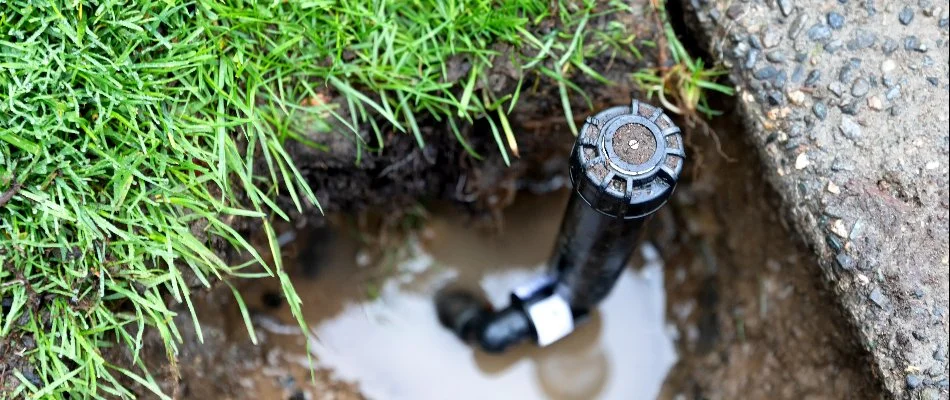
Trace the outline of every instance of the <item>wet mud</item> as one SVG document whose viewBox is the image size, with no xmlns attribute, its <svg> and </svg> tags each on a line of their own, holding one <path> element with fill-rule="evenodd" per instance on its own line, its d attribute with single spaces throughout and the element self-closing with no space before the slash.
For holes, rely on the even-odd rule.
<svg viewBox="0 0 950 400">
<path fill-rule="evenodd" d="M 206 344 L 187 348 L 180 362 L 182 378 L 172 387 L 183 398 L 202 398 L 214 393 L 236 399 L 351 399 L 506 398 L 533 399 L 808 399 L 875 398 L 879 389 L 833 298 L 826 292 L 810 252 L 790 237 L 777 213 L 775 196 L 762 179 L 748 147 L 737 137 L 726 136 L 734 126 L 727 119 L 716 126 L 731 162 L 719 155 L 712 138 L 698 133 L 686 138 L 694 158 L 684 171 L 684 179 L 670 203 L 649 223 L 644 242 L 596 316 L 569 337 L 543 350 L 527 343 L 501 356 L 491 356 L 464 344 L 438 324 L 431 295 L 450 284 L 483 292 L 497 307 L 504 304 L 511 289 L 539 273 L 550 256 L 566 202 L 565 189 L 543 194 L 516 192 L 511 205 L 499 213 L 504 224 L 490 231 L 455 202 L 428 202 L 416 213 L 400 214 L 398 223 L 385 222 L 394 216 L 333 217 L 322 229 L 283 226 L 284 263 L 302 300 L 308 333 L 302 335 L 275 280 L 236 282 L 251 314 L 259 344 L 251 345 L 239 311 L 226 287 L 210 294 L 200 307 Z"/>
</svg>

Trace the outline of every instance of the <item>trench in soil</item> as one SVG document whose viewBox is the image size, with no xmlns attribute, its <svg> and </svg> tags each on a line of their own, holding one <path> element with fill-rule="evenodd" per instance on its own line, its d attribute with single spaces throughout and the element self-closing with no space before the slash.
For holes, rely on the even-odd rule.
<svg viewBox="0 0 950 400">
<path fill-rule="evenodd" d="M 687 131 L 691 157 L 674 197 L 651 222 L 637 254 L 593 319 L 567 338 L 544 349 L 527 343 L 501 356 L 487 355 L 461 342 L 437 322 L 432 294 L 447 284 L 481 288 L 498 307 L 506 302 L 511 289 L 537 275 L 551 254 L 568 193 L 565 187 L 545 193 L 519 192 L 513 204 L 504 210 L 501 232 L 485 232 L 461 209 L 450 203 L 431 201 L 398 232 L 369 230 L 373 216 L 333 216 L 326 228 L 283 227 L 284 263 L 303 302 L 303 312 L 309 327 L 302 335 L 275 280 L 236 282 L 250 311 L 260 344 L 252 346 L 239 310 L 226 287 L 204 295 L 197 305 L 206 342 L 198 345 L 184 323 L 186 342 L 179 363 L 181 380 L 164 386 L 181 398 L 302 399 L 456 399 L 503 398 L 534 399 L 871 398 L 874 384 L 833 298 L 825 292 L 813 256 L 790 237 L 777 213 L 779 203 L 761 178 L 758 161 L 732 117 L 713 122 L 731 162 L 719 155 L 710 136 Z"/>
</svg>

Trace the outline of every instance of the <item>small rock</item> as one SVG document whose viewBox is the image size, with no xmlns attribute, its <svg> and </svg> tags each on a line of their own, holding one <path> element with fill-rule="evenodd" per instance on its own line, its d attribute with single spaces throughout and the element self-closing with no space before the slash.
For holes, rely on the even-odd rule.
<svg viewBox="0 0 950 400">
<path fill-rule="evenodd" d="M 807 156 L 806 153 L 802 153 L 797 156 L 795 163 L 795 167 L 798 171 L 805 168 L 809 165 L 809 161 Z"/>
<path fill-rule="evenodd" d="M 808 29 L 807 34 L 808 38 L 813 41 L 820 42 L 824 42 L 830 39 L 832 32 L 830 28 L 826 25 L 822 23 L 815 23 L 812 27 Z"/>
<path fill-rule="evenodd" d="M 758 36 L 754 35 L 750 35 L 748 38 L 748 42 L 751 47 L 760 50 L 764 47 L 761 41 Z"/>
<path fill-rule="evenodd" d="M 886 74 L 882 77 L 882 81 L 885 86 L 890 88 L 896 86 L 899 82 L 898 83 L 898 78 L 896 75 L 892 74 Z"/>
<path fill-rule="evenodd" d="M 797 65 L 794 69 L 791 77 L 791 81 L 795 83 L 800 83 L 804 78 L 804 69 L 801 65 Z"/>
<path fill-rule="evenodd" d="M 912 332 L 912 335 L 916 340 L 926 342 L 928 339 L 926 333 L 919 331 L 916 330 Z"/>
<path fill-rule="evenodd" d="M 768 94 L 768 101 L 769 105 L 774 106 L 780 106 L 784 105 L 785 101 L 784 96 L 781 91 L 773 91 Z"/>
<path fill-rule="evenodd" d="M 885 98 L 888 100 L 892 100 L 899 97 L 900 95 L 900 86 L 892 86 L 885 94 Z"/>
<path fill-rule="evenodd" d="M 853 51 L 868 48 L 874 46 L 877 40 L 876 34 L 870 31 L 862 29 L 858 29 L 855 33 L 855 37 L 847 43 L 847 48 Z"/>
<path fill-rule="evenodd" d="M 811 70 L 808 74 L 804 83 L 805 87 L 811 87 L 815 86 L 818 82 L 820 78 L 820 71 L 816 69 L 815 70 Z"/>
<path fill-rule="evenodd" d="M 923 10 L 923 14 L 928 17 L 932 17 L 937 16 L 942 12 L 942 8 L 940 7 L 926 7 L 920 6 Z"/>
<path fill-rule="evenodd" d="M 773 80 L 773 86 L 777 88 L 783 88 L 786 84 L 788 77 L 788 73 L 784 70 L 780 70 Z"/>
<path fill-rule="evenodd" d="M 755 65 L 760 51 L 755 49 L 750 49 L 747 54 L 745 62 L 743 66 L 747 69 L 752 69 Z"/>
<path fill-rule="evenodd" d="M 806 97 L 805 93 L 800 90 L 795 90 L 788 94 L 789 101 L 794 104 L 799 105 L 803 103 Z"/>
<path fill-rule="evenodd" d="M 888 303 L 888 300 L 879 288 L 875 287 L 869 295 L 869 299 L 882 309 L 885 308 Z"/>
<path fill-rule="evenodd" d="M 868 93 L 870 89 L 870 85 L 867 79 L 862 77 L 855 80 L 851 88 L 851 94 L 856 97 L 863 97 Z"/>
<path fill-rule="evenodd" d="M 857 99 L 848 103 L 840 105 L 840 108 L 844 114 L 851 115 L 853 116 L 858 114 L 863 103 Z"/>
<path fill-rule="evenodd" d="M 923 381 L 923 377 L 922 377 L 918 375 L 907 375 L 906 380 L 907 387 L 911 390 L 916 389 L 922 385 Z"/>
<path fill-rule="evenodd" d="M 872 96 L 868 98 L 868 105 L 872 110 L 879 111 L 883 110 L 884 108 L 883 100 L 878 96 Z"/>
<path fill-rule="evenodd" d="M 830 229 L 832 233 L 842 238 L 848 238 L 848 232 L 846 227 L 844 223 L 841 219 L 836 219 L 831 225 Z"/>
<path fill-rule="evenodd" d="M 761 41 L 763 46 L 766 48 L 772 48 L 778 45 L 781 41 L 781 32 L 776 28 L 772 26 L 766 28 L 762 35 Z"/>
<path fill-rule="evenodd" d="M 733 47 L 732 51 L 732 55 L 737 58 L 741 58 L 745 56 L 748 52 L 750 48 L 749 44 L 745 42 L 740 42 L 735 46 Z"/>
<path fill-rule="evenodd" d="M 852 140 L 855 140 L 861 137 L 863 133 L 860 125 L 850 118 L 843 117 L 839 129 L 844 136 Z"/>
<path fill-rule="evenodd" d="M 941 28 L 947 28 L 949 25 L 950 27 L 950 18 L 944 17 L 939 20 L 938 25 Z"/>
<path fill-rule="evenodd" d="M 795 61 L 800 63 L 804 63 L 806 61 L 807 57 L 807 53 L 803 52 L 798 52 L 795 57 Z"/>
<path fill-rule="evenodd" d="M 845 21 L 844 16 L 839 13 L 835 12 L 829 12 L 826 17 L 828 23 L 831 28 L 835 30 L 840 30 L 844 25 Z"/>
<path fill-rule="evenodd" d="M 901 115 L 903 111 L 903 108 L 897 105 L 893 105 L 895 106 L 891 107 L 890 112 L 891 116 L 896 117 Z"/>
<path fill-rule="evenodd" d="M 807 13 L 799 13 L 797 17 L 793 20 L 789 27 L 788 34 L 789 39 L 795 40 L 799 36 L 802 31 L 807 20 Z"/>
<path fill-rule="evenodd" d="M 828 89 L 834 94 L 839 97 L 841 97 L 844 93 L 845 88 L 843 84 L 839 81 L 835 81 L 828 85 Z"/>
<path fill-rule="evenodd" d="M 834 183 L 833 181 L 829 181 L 827 187 L 827 191 L 833 194 L 840 194 L 840 190 L 839 186 Z"/>
<path fill-rule="evenodd" d="M 844 42 L 839 39 L 835 39 L 830 41 L 823 46 L 823 49 L 830 54 L 834 54 L 844 47 Z"/>
<path fill-rule="evenodd" d="M 836 257 L 837 264 L 841 269 L 849 271 L 854 269 L 854 262 L 853 258 L 848 255 L 844 253 L 839 253 Z"/>
<path fill-rule="evenodd" d="M 755 71 L 753 75 L 756 79 L 763 80 L 774 78 L 778 74 L 778 70 L 774 67 L 768 65 Z"/>
<path fill-rule="evenodd" d="M 851 83 L 854 79 L 855 70 L 858 69 L 852 64 L 850 63 L 843 66 L 839 72 L 838 79 L 841 83 Z"/>
<path fill-rule="evenodd" d="M 736 3 L 729 7 L 726 11 L 726 15 L 731 19 L 735 20 L 742 16 L 745 12 L 745 8 L 741 3 Z"/>
<path fill-rule="evenodd" d="M 793 6 L 791 0 L 778 0 L 778 4 L 783 15 L 783 16 L 787 17 L 790 15 L 793 10 Z"/>
<path fill-rule="evenodd" d="M 771 62 L 776 63 L 783 63 L 786 61 L 786 57 L 785 53 L 781 50 L 775 50 L 766 54 L 766 59 Z"/>
<path fill-rule="evenodd" d="M 927 77 L 926 79 L 932 86 L 936 87 L 939 85 L 939 81 L 938 78 L 934 77 Z"/>
<path fill-rule="evenodd" d="M 812 110 L 815 116 L 820 120 L 824 121 L 827 116 L 827 107 L 823 102 L 819 101 L 813 105 Z"/>
<path fill-rule="evenodd" d="M 886 38 L 882 46 L 882 50 L 885 55 L 889 55 L 898 49 L 899 43 L 895 39 L 891 38 Z"/>
<path fill-rule="evenodd" d="M 917 51 L 921 46 L 920 39 L 916 36 L 912 35 L 904 38 L 904 46 L 905 50 L 910 51 Z"/>
<path fill-rule="evenodd" d="M 888 60 L 883 61 L 881 65 L 881 71 L 886 74 L 887 73 L 892 71 L 896 69 L 897 66 L 895 61 L 891 59 L 886 59 Z"/>
<path fill-rule="evenodd" d="M 870 283 L 870 278 L 863 274 L 860 274 L 860 272 L 857 276 L 858 280 L 861 284 L 866 285 Z"/>
<path fill-rule="evenodd" d="M 909 25 L 912 21 L 914 17 L 914 12 L 909 6 L 905 6 L 899 13 L 898 15 L 900 23 L 904 25 Z"/>
<path fill-rule="evenodd" d="M 939 167 L 939 163 L 936 161 L 930 161 L 925 165 L 925 169 L 929 170 L 933 170 L 938 168 Z"/>
</svg>

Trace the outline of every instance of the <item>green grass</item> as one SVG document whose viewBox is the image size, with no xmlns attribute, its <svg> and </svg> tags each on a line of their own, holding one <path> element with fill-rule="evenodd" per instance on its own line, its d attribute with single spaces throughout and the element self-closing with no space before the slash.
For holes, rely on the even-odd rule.
<svg viewBox="0 0 950 400">
<path fill-rule="evenodd" d="M 32 371 L 0 371 L 0 377 L 16 377 L 20 385 L 0 387 L 11 398 L 81 398 L 130 397 L 133 393 L 119 382 L 125 376 L 164 398 L 139 357 L 145 328 L 157 329 L 173 362 L 180 336 L 173 322 L 172 303 L 184 304 L 194 318 L 188 283 L 195 279 L 203 286 L 231 278 L 278 277 L 300 325 L 300 302 L 281 266 L 271 220 L 289 218 L 274 202 L 278 196 L 290 197 L 298 210 L 320 208 L 317 200 L 282 147 L 290 139 L 323 149 L 308 133 L 344 134 L 366 151 L 378 151 L 353 132 L 368 124 L 381 136 L 377 118 L 424 143 L 418 128 L 419 115 L 429 115 L 454 127 L 488 115 L 498 148 L 507 162 L 510 151 L 517 156 L 517 142 L 506 116 L 518 100 L 521 86 L 511 93 L 493 93 L 482 80 L 499 56 L 509 57 L 517 67 L 555 80 L 559 86 L 564 110 L 570 116 L 569 91 L 580 91 L 567 77 L 575 71 L 597 76 L 584 62 L 592 4 L 546 1 L 431 0 L 163 1 L 41 1 L 5 0 L 0 7 L 0 210 L 0 296 L 6 304 L 0 317 L 0 338 L 5 352 L 30 339 L 37 344 L 21 355 L 32 365 Z M 268 265 L 231 223 L 239 218 L 251 219 L 266 231 L 275 263 Z M 101 349 L 118 344 L 133 350 L 134 366 L 112 365 Z M 238 266 L 224 262 L 212 248 L 213 241 L 244 252 L 251 260 Z M 472 67 L 460 80 L 451 79 L 443 61 L 462 56 Z M 535 25 L 552 18 L 561 26 L 544 35 L 532 34 Z M 502 54 L 493 47 L 501 42 L 526 51 Z M 345 111 L 322 100 L 342 94 Z M 335 125 L 347 126 L 350 132 L 328 132 Z"/>
<path fill-rule="evenodd" d="M 708 91 L 718 92 L 730 96 L 734 94 L 734 88 L 716 82 L 729 71 L 717 66 L 707 67 L 701 59 L 695 58 L 689 54 L 670 23 L 665 6 L 665 0 L 654 0 L 653 9 L 663 34 L 660 52 L 662 57 L 671 57 L 672 66 L 664 66 L 636 71 L 633 75 L 634 79 L 650 98 L 656 96 L 665 109 L 691 118 L 698 112 L 709 118 L 722 114 L 709 106 L 707 97 Z"/>
</svg>

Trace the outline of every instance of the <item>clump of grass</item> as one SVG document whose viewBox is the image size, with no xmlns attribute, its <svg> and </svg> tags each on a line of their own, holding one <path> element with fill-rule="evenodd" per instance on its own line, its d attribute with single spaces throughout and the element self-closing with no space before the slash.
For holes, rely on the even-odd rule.
<svg viewBox="0 0 950 400">
<path fill-rule="evenodd" d="M 422 141 L 415 116 L 422 112 L 453 125 L 491 115 L 493 134 L 507 162 L 508 150 L 517 155 L 517 142 L 505 116 L 518 100 L 521 87 L 504 96 L 483 88 L 479 83 L 500 54 L 495 44 L 534 49 L 535 55 L 508 54 L 522 70 L 535 70 L 558 81 L 566 113 L 568 89 L 582 92 L 565 77 L 572 69 L 595 75 L 580 53 L 593 3 L 550 2 L 546 0 L 491 1 L 487 0 L 381 0 L 209 1 L 46 1 L 5 0 L 0 15 L 0 158 L 0 336 L 4 352 L 15 348 L 32 367 L 0 371 L 0 388 L 13 397 L 45 398 L 130 397 L 134 394 L 120 383 L 123 376 L 165 398 L 139 358 L 145 328 L 157 329 L 173 362 L 181 336 L 173 322 L 172 304 L 185 304 L 193 319 L 192 282 L 208 287 L 213 281 L 239 277 L 278 277 L 301 328 L 300 301 L 282 268 L 272 220 L 289 218 L 273 199 L 287 195 L 299 211 L 320 206 L 283 147 L 285 140 L 297 140 L 321 148 L 301 132 L 328 129 L 330 117 L 356 132 L 360 124 L 376 125 L 375 116 Z M 231 224 L 242 217 L 264 227 L 275 262 L 269 265 Z M 132 350 L 133 366 L 111 364 L 101 350 L 116 343 Z M 214 242 L 246 253 L 251 261 L 232 266 L 217 256 Z M 459 83 L 452 79 L 444 61 L 461 56 L 471 66 Z M 531 33 L 534 25 L 548 18 L 559 18 L 563 27 L 540 37 Z M 328 93 L 344 96 L 349 113 L 342 113 L 324 100 Z M 252 339 L 254 330 L 242 307 Z M 350 136 L 364 146 L 359 135 Z"/>
<path fill-rule="evenodd" d="M 717 66 L 707 67 L 702 59 L 692 57 L 679 39 L 670 22 L 666 10 L 664 0 L 652 0 L 652 5 L 663 35 L 660 51 L 661 57 L 660 67 L 641 70 L 634 73 L 634 79 L 647 93 L 650 98 L 656 96 L 664 107 L 671 111 L 692 118 L 699 112 L 708 118 L 722 114 L 708 105 L 707 91 L 712 91 L 731 96 L 735 93 L 732 87 L 718 83 L 717 80 L 729 71 Z M 672 58 L 672 66 L 663 65 L 667 55 Z"/>
</svg>

